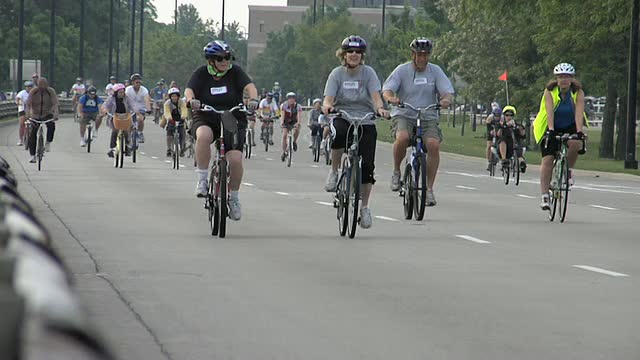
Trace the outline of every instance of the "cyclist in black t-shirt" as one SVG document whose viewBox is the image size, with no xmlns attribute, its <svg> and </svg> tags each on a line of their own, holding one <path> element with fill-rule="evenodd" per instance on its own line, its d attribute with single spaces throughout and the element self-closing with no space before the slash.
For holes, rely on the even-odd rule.
<svg viewBox="0 0 640 360">
<path fill-rule="evenodd" d="M 185 91 L 186 100 L 194 110 L 193 121 L 191 131 L 196 138 L 196 153 L 197 171 L 199 176 L 195 192 L 198 197 L 206 196 L 208 189 L 208 170 L 211 154 L 210 144 L 216 139 L 220 137 L 220 115 L 212 112 L 201 112 L 197 110 L 202 103 L 212 106 L 217 110 L 228 110 L 243 102 L 243 93 L 247 92 L 249 99 L 247 103 L 248 110 L 255 111 L 259 104 L 257 89 L 250 78 L 239 66 L 232 64 L 233 55 L 231 47 L 221 40 L 215 40 L 207 44 L 203 49 L 204 56 L 207 61 L 207 65 L 201 66 L 193 73 Z M 233 220 L 241 220 L 241 209 L 238 194 L 243 175 L 242 152 L 245 140 L 245 132 L 247 125 L 247 119 L 245 113 L 234 114 L 238 121 L 238 128 L 236 134 L 225 131 L 224 137 L 225 149 L 227 149 L 226 157 L 230 167 L 230 186 L 229 217 Z"/>
</svg>

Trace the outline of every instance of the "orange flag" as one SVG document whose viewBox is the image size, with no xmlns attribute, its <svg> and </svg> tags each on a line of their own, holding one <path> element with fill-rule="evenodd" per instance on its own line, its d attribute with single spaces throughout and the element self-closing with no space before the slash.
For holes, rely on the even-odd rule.
<svg viewBox="0 0 640 360">
<path fill-rule="evenodd" d="M 507 81 L 508 79 L 508 74 L 506 69 L 502 75 L 500 75 L 499 80 L 502 81 Z"/>
</svg>

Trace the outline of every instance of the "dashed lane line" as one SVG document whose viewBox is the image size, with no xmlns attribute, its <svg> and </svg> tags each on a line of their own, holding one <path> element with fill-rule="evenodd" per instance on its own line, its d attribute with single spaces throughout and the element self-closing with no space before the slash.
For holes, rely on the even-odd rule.
<svg viewBox="0 0 640 360">
<path fill-rule="evenodd" d="M 467 235 L 455 235 L 456 237 L 464 239 L 470 241 L 480 244 L 488 244 L 491 242 L 483 240 Z"/>
<path fill-rule="evenodd" d="M 315 201 L 315 203 L 322 205 L 329 206 L 333 206 L 334 204 L 332 203 L 319 201 Z"/>
<path fill-rule="evenodd" d="M 588 205 L 591 207 L 600 209 L 609 210 L 618 210 L 618 209 L 610 207 L 598 205 Z"/>
<path fill-rule="evenodd" d="M 400 220 L 389 217 L 383 216 L 374 216 L 375 218 L 388 221 L 395 222 L 400 222 Z"/>
<path fill-rule="evenodd" d="M 275 193 L 281 195 L 286 196 L 290 196 L 290 195 L 289 193 L 276 191 Z"/>
<path fill-rule="evenodd" d="M 517 194 L 518 197 L 530 199 L 535 199 L 535 197 L 527 195 L 521 194 Z"/>
<path fill-rule="evenodd" d="M 455 187 L 457 187 L 457 188 L 469 190 L 477 190 L 477 188 L 464 186 L 459 185 Z"/>
<path fill-rule="evenodd" d="M 573 265 L 573 267 L 578 268 L 585 270 L 603 274 L 615 277 L 628 277 L 629 275 L 622 273 L 617 272 L 596 267 L 587 265 Z"/>
</svg>

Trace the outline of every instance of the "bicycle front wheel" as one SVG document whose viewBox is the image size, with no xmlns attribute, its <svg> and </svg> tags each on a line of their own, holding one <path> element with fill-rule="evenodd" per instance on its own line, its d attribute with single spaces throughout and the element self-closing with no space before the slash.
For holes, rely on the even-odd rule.
<svg viewBox="0 0 640 360">
<path fill-rule="evenodd" d="M 173 149 L 172 153 L 173 163 L 173 169 L 178 170 L 180 170 L 179 169 L 180 150 L 181 152 L 179 140 L 180 141 L 179 137 L 176 136 L 174 139 Z"/>
<path fill-rule="evenodd" d="M 207 204 L 206 206 L 208 210 L 208 217 L 210 225 L 211 235 L 213 236 L 217 236 L 219 231 L 220 215 L 220 209 L 217 195 L 216 190 L 217 185 L 216 180 L 218 169 L 218 164 L 214 162 L 211 171 L 209 179 L 209 191 L 206 198 Z"/>
<path fill-rule="evenodd" d="M 415 197 L 414 199 L 415 215 L 416 220 L 420 221 L 423 220 L 425 214 L 427 194 L 428 190 L 427 175 L 427 165 L 424 153 L 420 153 L 418 157 L 414 171 L 415 181 Z"/>
<path fill-rule="evenodd" d="M 227 176 L 228 171 L 226 159 L 221 159 L 219 162 L 218 189 L 219 191 L 220 211 L 219 237 L 224 238 L 226 235 L 226 223 L 228 215 L 228 181 Z"/>
<path fill-rule="evenodd" d="M 339 232 L 341 236 L 345 236 L 347 232 L 349 216 L 349 204 L 348 200 L 350 191 L 350 170 L 344 170 L 340 176 L 336 192 L 337 211 L 337 215 L 339 228 Z"/>
<path fill-rule="evenodd" d="M 290 167 L 291 165 L 293 154 L 293 140 L 292 136 L 289 136 L 288 139 L 288 152 L 287 163 L 287 167 Z"/>
<path fill-rule="evenodd" d="M 555 159 L 553 164 L 551 181 L 549 195 L 550 202 L 549 217 L 549 221 L 554 221 L 557 209 L 559 193 L 559 177 L 560 165 L 558 164 L 559 160 Z"/>
<path fill-rule="evenodd" d="M 87 136 L 86 142 L 87 144 L 87 153 L 89 153 L 91 152 L 92 134 L 92 127 L 88 126 L 90 127 L 87 127 L 87 132 L 86 130 Z"/>
<path fill-rule="evenodd" d="M 413 173 L 411 164 L 407 162 L 403 176 L 402 185 L 403 204 L 404 214 L 406 220 L 411 220 L 413 216 L 414 210 L 413 199 L 414 201 L 413 190 L 413 183 L 412 175 Z"/>
<path fill-rule="evenodd" d="M 514 167 L 513 171 L 513 175 L 516 187 L 517 185 L 518 187 L 520 180 L 520 161 L 518 157 L 516 156 L 512 162 L 512 166 Z"/>
<path fill-rule="evenodd" d="M 351 160 L 351 164 L 350 189 L 348 200 L 349 200 L 349 214 L 350 218 L 348 223 L 349 225 L 348 234 L 349 232 L 349 238 L 354 238 L 355 236 L 359 218 L 359 206 L 361 183 L 361 172 L 359 156 L 358 155 L 354 155 Z"/>
<path fill-rule="evenodd" d="M 566 159 L 562 161 L 561 168 L 560 184 L 559 189 L 559 198 L 560 202 L 559 206 L 560 214 L 560 221 L 563 222 L 565 221 L 568 205 L 568 200 L 570 187 L 569 168 L 568 162 Z"/>
<path fill-rule="evenodd" d="M 132 162 L 135 163 L 136 163 L 137 159 L 137 150 L 139 138 L 138 139 L 138 134 L 137 130 L 134 130 L 132 134 L 131 139 L 132 145 L 131 143 L 132 158 Z"/>
<path fill-rule="evenodd" d="M 38 131 L 37 140 L 37 149 L 36 147 L 37 153 L 37 157 L 38 171 L 41 171 L 42 161 L 44 154 L 45 149 L 44 144 L 43 131 L 41 127 L 40 127 Z"/>
</svg>

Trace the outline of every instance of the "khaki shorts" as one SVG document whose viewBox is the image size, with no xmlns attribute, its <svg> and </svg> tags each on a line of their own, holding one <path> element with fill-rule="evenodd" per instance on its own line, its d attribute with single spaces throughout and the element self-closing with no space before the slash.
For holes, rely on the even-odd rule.
<svg viewBox="0 0 640 360">
<path fill-rule="evenodd" d="M 94 112 L 96 113 L 83 113 L 80 119 L 79 120 L 80 123 L 86 125 L 88 124 L 90 120 L 92 120 L 96 121 L 96 120 L 98 116 L 98 112 Z"/>
<path fill-rule="evenodd" d="M 405 117 L 397 116 L 392 118 L 392 134 L 394 138 L 397 131 L 406 130 L 410 136 L 415 132 L 417 120 L 415 119 L 409 119 Z M 423 121 L 421 125 L 422 127 L 422 139 L 426 144 L 427 138 L 431 138 L 436 139 L 440 142 L 444 141 L 442 131 L 439 127 L 438 121 L 431 121 Z"/>
</svg>

